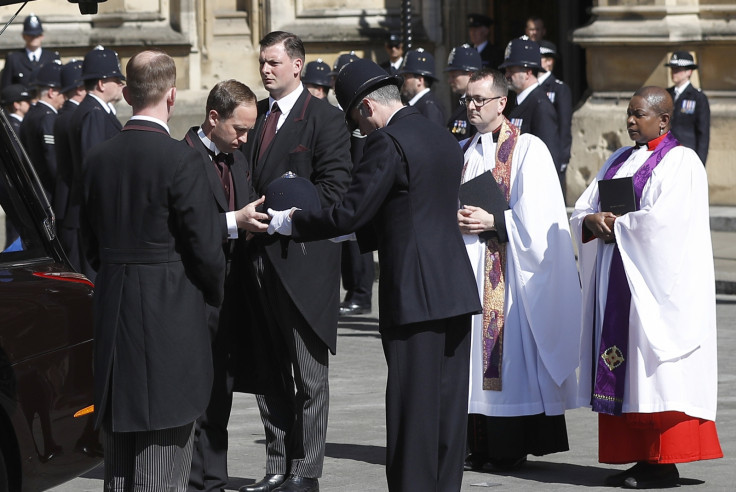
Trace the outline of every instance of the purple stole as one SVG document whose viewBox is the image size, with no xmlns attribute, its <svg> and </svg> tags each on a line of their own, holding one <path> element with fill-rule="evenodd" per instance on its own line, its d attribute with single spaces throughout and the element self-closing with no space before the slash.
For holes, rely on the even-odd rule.
<svg viewBox="0 0 736 492">
<path fill-rule="evenodd" d="M 631 294 L 617 242 L 616 242 L 610 267 L 606 305 L 604 313 L 591 405 L 594 411 L 613 415 L 620 415 L 622 410 L 627 367 Z M 650 178 L 653 171 L 669 150 L 680 144 L 669 131 L 659 142 L 651 155 L 632 177 L 638 211 L 643 189 Z M 612 179 L 623 164 L 631 155 L 635 147 L 632 147 L 619 155 L 606 172 L 603 179 Z"/>
</svg>

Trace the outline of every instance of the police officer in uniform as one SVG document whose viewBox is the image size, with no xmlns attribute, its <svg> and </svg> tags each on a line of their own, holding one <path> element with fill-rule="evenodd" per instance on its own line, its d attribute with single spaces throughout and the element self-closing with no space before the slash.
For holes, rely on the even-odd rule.
<svg viewBox="0 0 736 492">
<path fill-rule="evenodd" d="M 65 219 L 73 177 L 73 160 L 69 129 L 72 115 L 86 95 L 82 75 L 82 60 L 74 59 L 61 67 L 61 91 L 66 99 L 61 109 L 54 125 L 54 137 L 56 150 L 57 170 L 53 206 L 56 215 L 57 229 L 60 240 L 69 256 L 78 258 L 79 252 L 70 250 L 77 242 L 73 240 L 74 230 L 65 226 Z"/>
<path fill-rule="evenodd" d="M 479 53 L 482 60 L 483 66 L 489 66 L 496 69 L 503 60 L 503 53 L 493 45 L 489 41 L 490 28 L 493 23 L 492 19 L 484 14 L 472 13 L 467 16 L 468 37 L 469 36 L 470 43 Z"/>
<path fill-rule="evenodd" d="M 54 60 L 59 60 L 59 52 L 44 50 L 41 45 L 44 37 L 44 31 L 40 19 L 33 13 L 24 19 L 22 35 L 25 43 L 25 48 L 7 54 L 0 82 L 3 88 L 11 84 L 22 84 L 29 88 L 32 84 L 32 75 L 42 65 Z"/>
<path fill-rule="evenodd" d="M 58 113 L 64 102 L 64 97 L 61 91 L 61 61 L 53 60 L 39 67 L 35 79 L 38 101 L 27 113 L 21 125 L 20 132 L 20 138 L 48 197 L 52 201 L 56 177 L 56 155 L 53 129 Z"/>
<path fill-rule="evenodd" d="M 548 148 L 559 174 L 560 170 L 560 147 L 557 114 L 544 89 L 539 85 L 537 75 L 545 70 L 541 67 L 540 47 L 536 42 L 531 41 L 526 35 L 511 41 L 507 46 L 505 59 L 499 68 L 504 69 L 506 78 L 516 93 L 515 107 L 510 111 L 508 118 L 513 125 L 518 127 L 522 133 L 530 133 L 540 138 Z"/>
<path fill-rule="evenodd" d="M 467 108 L 463 100 L 471 73 L 480 69 L 482 65 L 482 61 L 479 53 L 474 48 L 467 44 L 453 48 L 449 56 L 447 66 L 445 70 L 448 77 L 448 82 L 454 95 L 459 96 L 459 101 L 447 124 L 448 128 L 455 138 L 460 141 L 473 136 L 477 131 L 476 127 L 469 123 L 467 115 Z"/>
<path fill-rule="evenodd" d="M 671 122 L 671 131 L 681 144 L 694 150 L 705 166 L 708 152 L 710 133 L 710 112 L 708 100 L 701 89 L 693 87 L 690 81 L 692 71 L 698 68 L 692 55 L 686 51 L 675 51 L 666 66 L 671 68 L 671 76 L 674 86 L 667 89 L 674 101 L 675 110 Z"/>
<path fill-rule="evenodd" d="M 324 62 L 321 58 L 316 59 L 318 60 L 307 63 L 302 78 L 302 82 L 305 88 L 315 97 L 322 99 L 326 99 L 333 84 L 333 80 L 331 74 L 330 66 Z"/>
<path fill-rule="evenodd" d="M 24 117 L 31 107 L 30 103 L 31 95 L 29 91 L 21 84 L 12 84 L 3 88 L 0 97 L 0 103 L 3 107 L 10 123 L 17 135 L 20 135 L 20 127 Z"/>
<path fill-rule="evenodd" d="M 331 79 L 331 87 L 334 89 L 335 80 L 340 70 L 347 64 L 356 60 L 360 59 L 354 51 L 349 52 L 351 53 L 343 54 L 339 55 L 333 64 L 333 68 L 329 75 L 330 75 Z M 338 105 L 339 108 L 339 102 Z"/>
<path fill-rule="evenodd" d="M 390 75 L 397 75 L 400 69 L 403 59 L 404 52 L 403 49 L 403 43 L 401 39 L 401 35 L 398 33 L 390 33 L 385 41 L 384 46 L 389 59 L 379 65 Z"/>
<path fill-rule="evenodd" d="M 540 74 L 538 78 L 539 83 L 546 93 L 556 112 L 558 121 L 560 154 L 559 158 L 560 162 L 558 173 L 564 197 L 566 190 L 566 171 L 570 158 L 572 139 L 571 129 L 572 117 L 572 102 L 571 91 L 568 85 L 554 76 L 552 72 L 558 55 L 555 44 L 546 40 L 539 41 L 542 68 L 547 71 Z"/>
<path fill-rule="evenodd" d="M 403 78 L 404 82 L 401 88 L 401 95 L 408 105 L 413 107 L 430 120 L 444 127 L 447 121 L 445 109 L 431 91 L 431 87 L 437 79 L 435 72 L 435 61 L 433 55 L 422 48 L 418 48 L 407 53 L 399 73 Z"/>
</svg>

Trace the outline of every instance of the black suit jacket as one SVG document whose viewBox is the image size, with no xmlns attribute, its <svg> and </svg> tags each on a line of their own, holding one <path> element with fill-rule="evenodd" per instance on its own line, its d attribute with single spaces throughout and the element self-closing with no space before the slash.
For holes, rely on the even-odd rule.
<svg viewBox="0 0 736 492">
<path fill-rule="evenodd" d="M 502 63 L 504 59 L 504 55 L 503 51 L 498 48 L 494 45 L 489 42 L 481 52 L 479 52 L 482 62 L 483 66 L 498 69 L 498 66 Z"/>
<path fill-rule="evenodd" d="M 14 116 L 11 115 L 6 112 L 6 114 L 7 118 L 15 132 L 18 137 L 20 137 L 20 128 L 22 121 Z"/>
<path fill-rule="evenodd" d="M 555 164 L 557 171 L 561 171 L 560 148 L 557 114 L 545 91 L 541 86 L 537 86 L 534 90 L 530 92 L 523 102 L 512 109 L 508 117 L 511 122 L 520 129 L 521 133 L 530 133 L 540 138 L 548 148 Z"/>
<path fill-rule="evenodd" d="M 57 168 L 54 138 L 54 124 L 57 118 L 57 112 L 49 106 L 39 101 L 38 103 L 32 106 L 24 118 L 20 128 L 20 139 L 38 175 L 49 200 L 53 200 Z"/>
<path fill-rule="evenodd" d="M 1 87 L 6 87 L 11 84 L 22 84 L 28 88 L 31 84 L 32 76 L 37 69 L 42 65 L 47 62 L 60 59 L 59 52 L 42 49 L 40 59 L 34 62 L 29 59 L 24 48 L 23 49 L 11 52 L 6 55 L 6 59 L 0 82 Z"/>
<path fill-rule="evenodd" d="M 444 127 L 447 120 L 446 114 L 443 106 L 435 96 L 432 90 L 426 93 L 412 106 L 428 119 L 442 127 Z"/>
<path fill-rule="evenodd" d="M 572 102 L 571 91 L 568 85 L 551 74 L 541 85 L 554 107 L 557 115 L 559 134 L 559 159 L 561 164 L 567 164 L 570 160 L 570 156 L 572 140 L 571 130 L 572 116 Z"/>
<path fill-rule="evenodd" d="M 341 203 L 316 212 L 296 211 L 293 217 L 293 236 L 295 240 L 313 240 L 357 231 L 361 248 L 377 246 L 380 268 L 379 291 L 380 327 L 382 331 L 398 326 L 480 312 L 481 308 L 474 276 L 457 223 L 458 194 L 463 163 L 463 153 L 456 141 L 444 128 L 430 123 L 413 108 L 404 108 L 394 115 L 388 126 L 373 132 L 367 137 L 362 161 L 355 167 L 351 184 Z"/>
<path fill-rule="evenodd" d="M 708 99 L 701 89 L 697 89 L 690 84 L 678 98 L 674 105 L 674 112 L 671 124 L 671 131 L 681 144 L 694 150 L 705 165 L 709 147 L 710 131 L 710 112 Z M 674 100 L 674 86 L 667 89 Z"/>
<path fill-rule="evenodd" d="M 94 146 L 107 140 L 118 134 L 123 127 L 115 115 L 106 111 L 97 99 L 88 94 L 82 101 L 71 117 L 69 133 L 70 145 L 73 161 L 73 179 L 70 192 L 69 203 L 65 219 L 65 226 L 72 228 L 79 228 L 79 208 L 82 201 L 83 177 L 86 170 L 86 155 Z M 94 165 L 95 161 L 90 161 Z"/>
<path fill-rule="evenodd" d="M 59 227 L 63 226 L 69 199 L 69 195 L 73 179 L 73 162 L 69 129 L 72 116 L 79 105 L 67 99 L 62 107 L 55 122 L 53 131 L 55 144 L 57 168 L 53 206 L 57 221 Z"/>
<path fill-rule="evenodd" d="M 259 118 L 250 133 L 244 151 L 252 167 L 251 173 L 252 185 L 259 196 L 263 195 L 269 183 L 289 171 L 311 180 L 317 189 L 323 207 L 339 202 L 350 181 L 351 160 L 350 149 L 350 136 L 344 121 L 344 113 L 327 102 L 313 97 L 304 89 L 270 146 L 259 160 L 260 142 L 269 100 L 258 101 Z M 340 245 L 327 241 L 316 242 L 302 247 L 289 240 L 287 257 L 283 259 L 280 239 L 262 234 L 253 239 L 263 246 L 270 261 L 291 298 L 311 328 L 334 354 L 336 349 L 339 302 L 340 256 Z"/>
<path fill-rule="evenodd" d="M 216 210 L 200 155 L 182 142 L 173 140 L 159 124 L 132 119 L 126 126 L 127 130 L 91 150 L 87 156 L 88 168 L 84 190 L 85 198 L 82 229 L 90 262 L 98 269 L 94 307 L 95 329 L 95 404 L 98 427 L 106 411 L 112 412 L 112 429 L 117 432 L 146 431 L 180 426 L 195 421 L 206 408 L 210 397 L 213 371 L 205 304 L 219 305 L 222 300 L 225 265 Z M 113 405 L 108 406 L 111 391 Z"/>
</svg>

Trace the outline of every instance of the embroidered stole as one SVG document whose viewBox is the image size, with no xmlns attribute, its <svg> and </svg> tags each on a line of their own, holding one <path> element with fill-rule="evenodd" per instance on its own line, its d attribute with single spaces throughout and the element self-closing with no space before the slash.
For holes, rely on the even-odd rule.
<svg viewBox="0 0 736 492">
<path fill-rule="evenodd" d="M 483 358 L 483 390 L 502 391 L 502 373 L 503 333 L 505 321 L 505 297 L 506 283 L 505 278 L 506 256 L 506 244 L 499 243 L 498 237 L 487 239 L 485 250 L 484 275 L 482 344 Z M 510 192 L 511 166 L 513 153 L 520 131 L 505 118 L 501 126 L 495 153 L 495 166 L 492 170 L 492 174 L 505 198 L 508 203 Z"/>
<path fill-rule="evenodd" d="M 592 409 L 597 412 L 620 416 L 622 410 L 628 359 L 629 321 L 631 294 L 617 242 L 614 249 L 609 272 L 608 290 L 597 359 L 594 385 L 591 400 Z M 653 171 L 669 150 L 680 144 L 670 132 L 650 143 L 657 143 L 654 151 L 632 177 L 638 211 L 643 189 L 650 178 Z M 634 149 L 633 146 L 619 155 L 606 172 L 603 179 L 612 179 L 623 164 L 628 160 Z"/>
</svg>

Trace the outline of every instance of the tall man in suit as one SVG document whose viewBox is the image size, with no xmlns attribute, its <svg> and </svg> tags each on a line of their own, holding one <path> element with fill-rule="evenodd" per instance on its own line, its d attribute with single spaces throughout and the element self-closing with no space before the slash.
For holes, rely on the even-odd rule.
<svg viewBox="0 0 736 492">
<path fill-rule="evenodd" d="M 61 64 L 58 60 L 54 60 L 41 66 L 35 78 L 38 100 L 36 105 L 32 106 L 24 118 L 20 128 L 20 139 L 37 173 L 49 200 L 53 200 L 57 168 L 56 161 L 55 143 L 53 129 L 58 113 L 64 102 L 64 97 L 61 91 Z"/>
<path fill-rule="evenodd" d="M 403 78 L 403 83 L 401 87 L 401 94 L 408 105 L 414 107 L 423 115 L 431 121 L 443 127 L 445 126 L 447 119 L 444 107 L 431 90 L 432 85 L 437 79 L 435 72 L 435 61 L 433 56 L 422 48 L 418 48 L 407 53 L 399 73 Z"/>
<path fill-rule="evenodd" d="M 206 117 L 201 126 L 190 128 L 184 139 L 185 144 L 197 150 L 207 176 L 212 201 L 216 204 L 219 215 L 220 238 L 226 262 L 225 301 L 243 302 L 243 299 L 231 299 L 230 291 L 241 292 L 234 287 L 236 273 L 231 264 L 235 243 L 245 229 L 252 232 L 263 231 L 268 227 L 257 219 L 269 219 L 266 214 L 254 212 L 261 199 L 250 204 L 250 182 L 245 157 L 238 148 L 247 141 L 248 131 L 252 129 L 257 118 L 256 95 L 245 85 L 233 79 L 217 83 L 210 92 L 206 104 Z M 214 367 L 214 382 L 209 403 L 205 412 L 197 420 L 195 427 L 195 442 L 188 491 L 222 491 L 228 482 L 227 461 L 228 437 L 227 427 L 232 403 L 233 382 L 228 366 L 233 325 L 236 321 L 218 307 L 207 306 Z"/>
<path fill-rule="evenodd" d="M 258 302 L 252 306 L 266 322 L 260 329 L 269 331 L 274 349 L 270 357 L 278 363 L 280 380 L 257 398 L 266 433 L 266 477 L 254 485 L 243 487 L 243 491 L 267 492 L 279 487 L 278 491 L 317 491 L 323 465 L 328 411 L 328 350 L 334 353 L 336 348 L 340 266 L 340 245 L 325 241 L 302 246 L 289 242 L 287 250 L 282 252 L 282 241 L 261 234 L 250 241 L 249 252 L 255 278 L 260 286 Z M 267 34 L 260 42 L 260 74 L 269 98 L 258 103 L 259 118 L 244 149 L 252 167 L 252 181 L 255 191 L 262 195 L 271 182 L 289 171 L 311 180 L 317 189 L 323 207 L 339 201 L 349 182 L 351 165 L 349 133 L 342 122 L 343 113 L 326 101 L 313 97 L 302 85 L 300 80 L 305 54 L 302 41 L 295 34 L 279 31 Z"/>
<path fill-rule="evenodd" d="M 348 123 L 368 135 L 363 155 L 342 202 L 313 212 L 288 210 L 275 213 L 268 231 L 292 236 L 296 241 L 309 241 L 356 232 L 362 249 L 378 249 L 380 265 L 380 329 L 388 370 L 386 398 L 387 426 L 387 474 L 389 491 L 460 491 L 465 447 L 469 367 L 471 313 L 480 312 L 479 296 L 456 218 L 463 155 L 455 139 L 442 127 L 430 123 L 413 108 L 403 107 L 398 88 L 400 81 L 369 60 L 359 60 L 345 67 L 337 77 L 336 93 Z"/>
<path fill-rule="evenodd" d="M 78 243 L 80 226 L 79 209 L 82 199 L 82 189 L 83 177 L 86 171 L 86 156 L 94 146 L 111 138 L 120 132 L 122 125 L 112 111 L 111 105 L 121 99 L 123 84 L 125 78 L 121 72 L 118 58 L 116 52 L 99 46 L 86 54 L 82 66 L 82 78 L 87 94 L 73 114 L 70 123 L 69 136 L 73 162 L 72 182 L 64 225 L 76 232 Z M 94 282 L 96 273 L 82 253 L 78 258 L 70 257 L 73 266 Z M 78 246 L 70 245 L 69 251 L 83 251 Z M 73 242 L 73 231 L 70 236 Z"/>
<path fill-rule="evenodd" d="M 671 130 L 681 144 L 696 151 L 701 161 L 705 165 L 708 153 L 710 134 L 710 110 L 708 100 L 702 90 L 693 86 L 690 82 L 693 70 L 698 68 L 692 55 L 686 51 L 675 51 L 666 66 L 671 68 L 671 76 L 674 86 L 667 89 L 674 101 L 675 107 L 672 117 Z"/>
<path fill-rule="evenodd" d="M 520 129 L 521 133 L 530 133 L 538 137 L 544 142 L 551 154 L 558 173 L 561 171 L 559 158 L 560 154 L 560 145 L 557 115 L 555 109 L 543 88 L 539 85 L 537 75 L 542 71 L 540 49 L 538 44 L 524 36 L 510 42 L 506 51 L 506 58 L 499 68 L 505 70 L 505 75 L 511 87 L 516 93 L 516 104 L 510 112 L 508 118 L 514 126 Z"/>
<path fill-rule="evenodd" d="M 65 221 L 70 192 L 73 180 L 73 159 L 69 132 L 71 119 L 75 111 L 87 94 L 82 79 L 82 60 L 72 60 L 63 66 L 61 70 L 61 91 L 66 99 L 55 122 L 53 131 L 55 144 L 57 169 L 53 206 L 56 216 L 58 236 L 69 258 L 80 258 L 81 253 L 78 249 L 78 242 L 76 238 L 76 229 L 65 226 Z"/>
<path fill-rule="evenodd" d="M 210 397 L 213 372 L 207 325 L 207 305 L 216 306 L 222 302 L 225 271 L 221 230 L 204 167 L 197 152 L 170 137 L 167 123 L 172 113 L 176 95 L 176 67 L 173 59 L 161 51 L 143 51 L 131 58 L 126 68 L 129 84 L 125 90 L 125 99 L 133 108 L 133 116 L 121 133 L 90 150 L 84 189 L 83 232 L 92 265 L 99 270 L 95 292 L 95 397 L 96 425 L 102 428 L 105 451 L 104 489 L 109 490 L 133 490 L 186 491 L 191 461 L 194 421 L 204 412 Z"/>
<path fill-rule="evenodd" d="M 558 54 L 555 43 L 545 40 L 539 40 L 540 49 L 541 65 L 545 72 L 539 75 L 538 82 L 546 93 L 548 98 L 553 105 L 557 114 L 559 135 L 559 167 L 558 174 L 564 197 L 566 193 L 566 171 L 570 158 L 572 139 L 571 127 L 572 121 L 572 97 L 570 87 L 565 83 L 554 76 L 553 71 Z"/>
<path fill-rule="evenodd" d="M 44 36 L 44 30 L 40 19 L 35 14 L 31 14 L 24 19 L 22 35 L 25 45 L 23 49 L 10 52 L 6 55 L 5 65 L 0 78 L 0 86 L 5 87 L 11 84 L 23 84 L 27 89 L 32 89 L 32 76 L 43 64 L 60 59 L 59 52 L 43 49 L 42 44 Z"/>
</svg>

